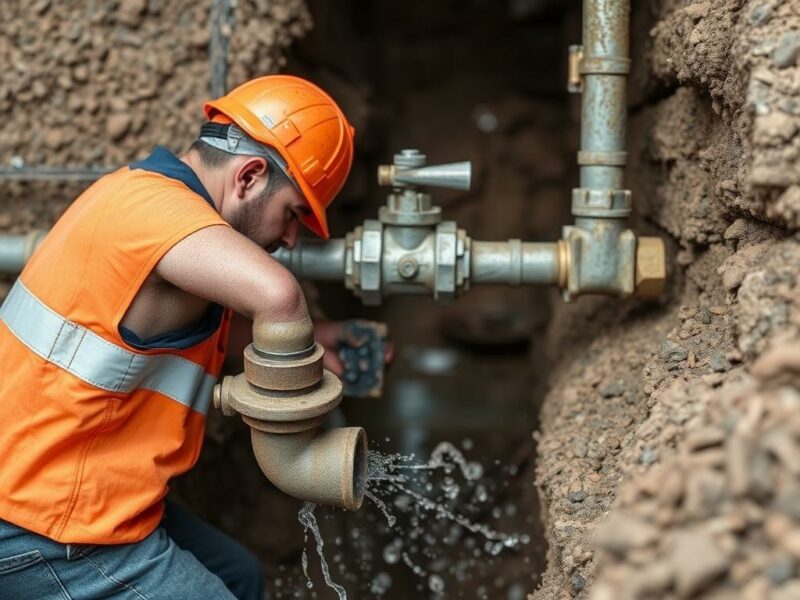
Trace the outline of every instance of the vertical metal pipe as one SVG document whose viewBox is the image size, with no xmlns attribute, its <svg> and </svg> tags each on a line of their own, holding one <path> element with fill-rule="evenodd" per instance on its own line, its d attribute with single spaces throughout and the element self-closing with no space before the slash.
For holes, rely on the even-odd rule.
<svg viewBox="0 0 800 600">
<path fill-rule="evenodd" d="M 584 0 L 583 29 L 583 56 L 581 70 L 583 74 L 581 148 L 579 156 L 581 188 L 594 189 L 623 189 L 623 174 L 626 161 L 625 145 L 627 112 L 626 91 L 627 74 L 630 68 L 629 49 L 630 0 Z"/>
<path fill-rule="evenodd" d="M 212 97 L 217 98 L 227 93 L 227 75 L 228 41 L 232 24 L 232 15 L 231 0 L 212 0 L 210 13 L 211 31 L 209 46 L 210 78 L 210 89 Z"/>
</svg>

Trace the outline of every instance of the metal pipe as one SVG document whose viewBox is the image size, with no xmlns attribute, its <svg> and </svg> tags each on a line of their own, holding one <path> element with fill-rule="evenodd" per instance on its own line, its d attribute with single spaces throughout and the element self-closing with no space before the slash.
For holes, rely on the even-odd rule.
<svg viewBox="0 0 800 600">
<path fill-rule="evenodd" d="M 244 351 L 244 372 L 234 377 L 225 377 L 214 389 L 214 405 L 229 417 L 238 413 L 251 428 L 251 440 L 255 457 L 265 476 L 281 490 L 296 498 L 352 510 L 360 508 L 365 494 L 367 472 L 367 439 L 363 428 L 344 428 L 321 430 L 320 426 L 329 412 L 341 402 L 342 383 L 334 374 L 322 368 L 324 349 L 314 342 L 312 321 L 309 317 L 291 322 L 273 322 L 257 316 L 253 326 L 253 342 Z"/>
<path fill-rule="evenodd" d="M 344 238 L 325 240 L 304 239 L 298 240 L 296 247 L 292 250 L 281 248 L 271 255 L 280 262 L 299 278 L 326 281 L 343 281 L 345 273 L 346 244 Z"/>
<path fill-rule="evenodd" d="M 349 427 L 329 430 L 315 429 L 293 433 L 270 433 L 251 428 L 251 441 L 256 460 L 265 476 L 278 488 L 292 497 L 349 510 L 357 510 L 361 506 L 365 494 L 367 474 L 367 438 L 363 428 Z"/>
<path fill-rule="evenodd" d="M 210 85 L 211 97 L 218 98 L 227 93 L 228 50 L 228 43 L 233 24 L 231 0 L 212 0 L 210 14 L 210 25 L 211 33 L 209 43 Z"/>
<path fill-rule="evenodd" d="M 470 284 L 503 284 L 515 286 L 523 284 L 557 284 L 560 279 L 561 262 L 559 258 L 559 246 L 557 242 L 549 243 L 521 242 L 518 238 L 504 242 L 479 241 L 473 240 L 471 244 L 470 277 Z"/>
<path fill-rule="evenodd" d="M 0 167 L 0 180 L 9 181 L 59 181 L 92 182 L 115 170 L 118 167 L 80 167 L 36 166 L 24 167 Z"/>
<path fill-rule="evenodd" d="M 0 234 L 0 275 L 15 275 L 20 273 L 38 245 L 48 232 L 40 230 L 33 230 L 26 234 Z"/>
<path fill-rule="evenodd" d="M 626 94 L 627 75 L 630 71 L 629 44 L 630 0 L 584 0 L 583 25 L 583 57 L 581 61 L 581 72 L 583 76 L 582 97 L 581 149 L 578 159 L 580 166 L 580 184 L 582 188 L 597 189 L 622 189 L 624 169 L 627 157 L 625 146 L 627 111 Z"/>
</svg>

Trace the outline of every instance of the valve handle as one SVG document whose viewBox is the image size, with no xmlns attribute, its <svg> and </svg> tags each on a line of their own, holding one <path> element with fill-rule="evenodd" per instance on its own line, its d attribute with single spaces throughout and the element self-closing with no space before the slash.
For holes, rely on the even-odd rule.
<svg viewBox="0 0 800 600">
<path fill-rule="evenodd" d="M 471 186 L 471 163 L 467 161 L 438 165 L 425 166 L 426 156 L 415 149 L 405 149 L 394 156 L 394 165 L 381 165 L 378 169 L 378 181 L 379 185 L 397 188 L 415 188 L 421 186 L 435 187 L 468 191 Z"/>
</svg>

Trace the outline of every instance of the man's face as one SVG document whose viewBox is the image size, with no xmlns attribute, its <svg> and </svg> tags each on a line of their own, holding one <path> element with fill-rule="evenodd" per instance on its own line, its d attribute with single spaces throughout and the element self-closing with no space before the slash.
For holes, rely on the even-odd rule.
<svg viewBox="0 0 800 600">
<path fill-rule="evenodd" d="M 232 227 L 271 253 L 282 247 L 293 248 L 296 242 L 300 217 L 310 214 L 310 207 L 300 192 L 291 184 L 285 185 L 276 190 L 269 190 L 268 173 L 252 175 L 255 180 L 245 187 L 235 209 L 229 219 Z"/>
</svg>

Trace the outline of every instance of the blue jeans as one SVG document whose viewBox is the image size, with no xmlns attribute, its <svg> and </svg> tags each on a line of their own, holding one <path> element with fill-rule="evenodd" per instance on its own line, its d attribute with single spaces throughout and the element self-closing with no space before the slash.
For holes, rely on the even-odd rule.
<svg viewBox="0 0 800 600">
<path fill-rule="evenodd" d="M 93 600 L 102 598 L 133 600 L 263 600 L 264 584 L 259 561 L 234 540 L 168 500 L 164 520 L 154 532 L 138 543 L 115 545 L 94 545 L 62 544 L 0 520 L 0 600 Z"/>
</svg>

